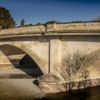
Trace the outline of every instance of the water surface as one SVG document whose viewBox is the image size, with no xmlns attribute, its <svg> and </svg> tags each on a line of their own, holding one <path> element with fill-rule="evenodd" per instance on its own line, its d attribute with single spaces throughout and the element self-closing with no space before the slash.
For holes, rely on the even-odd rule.
<svg viewBox="0 0 100 100">
<path fill-rule="evenodd" d="M 50 95 L 42 99 L 43 100 L 100 100 L 100 86 L 96 87 L 94 87 L 85 89 L 72 92 L 62 93 Z"/>
</svg>

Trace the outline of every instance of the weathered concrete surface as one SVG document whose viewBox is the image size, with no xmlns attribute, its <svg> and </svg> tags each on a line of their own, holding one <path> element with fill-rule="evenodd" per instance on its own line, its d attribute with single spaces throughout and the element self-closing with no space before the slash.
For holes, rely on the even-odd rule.
<svg viewBox="0 0 100 100">
<path fill-rule="evenodd" d="M 1 29 L 0 35 L 9 35 L 13 34 L 14 35 L 19 34 L 32 33 L 38 33 L 45 32 L 45 27 L 42 25 L 38 25 L 40 26 L 36 26 L 26 27 L 22 28 L 24 27 L 10 29 L 2 30 Z"/>
<path fill-rule="evenodd" d="M 12 68 L 14 66 L 12 64 L 4 53 L 0 51 L 0 57 L 1 63 L 0 64 L 0 68 L 6 68 L 4 69 L 8 68 Z"/>
<path fill-rule="evenodd" d="M 12 37 L 21 36 L 19 37 L 26 36 L 39 36 L 50 35 L 48 36 L 53 35 L 93 35 L 97 34 L 95 35 L 100 35 L 100 22 L 87 22 L 83 23 L 61 23 L 57 24 L 57 23 L 52 24 L 40 25 L 36 25 L 28 27 L 13 28 L 13 29 L 0 30 L 0 38 L 7 37 Z"/>
</svg>

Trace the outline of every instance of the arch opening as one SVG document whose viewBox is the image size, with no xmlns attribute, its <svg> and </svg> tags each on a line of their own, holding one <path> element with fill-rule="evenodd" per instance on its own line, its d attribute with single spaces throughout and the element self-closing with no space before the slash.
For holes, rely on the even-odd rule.
<svg viewBox="0 0 100 100">
<path fill-rule="evenodd" d="M 25 51 L 20 48 L 13 45 L 5 44 L 0 46 L 0 50 L 8 59 L 10 63 L 11 61 L 12 66 L 13 64 L 13 69 L 19 69 L 25 73 L 26 74 L 32 77 L 38 77 L 42 75 L 43 75 L 43 73 L 39 66 L 38 67 L 38 63 L 37 65 L 36 62 L 32 59 L 33 58 L 29 56 Z M 6 68 L 6 63 L 5 66 Z"/>
</svg>

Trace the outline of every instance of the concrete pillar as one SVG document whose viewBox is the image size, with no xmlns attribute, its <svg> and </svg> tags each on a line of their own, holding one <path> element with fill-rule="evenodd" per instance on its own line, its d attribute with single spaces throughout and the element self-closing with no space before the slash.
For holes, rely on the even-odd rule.
<svg viewBox="0 0 100 100">
<path fill-rule="evenodd" d="M 9 60 L 7 56 L 1 51 L 0 52 L 0 69 L 4 69 L 2 68 L 6 69 L 4 68 L 8 69 L 13 67 L 13 65 Z"/>
<path fill-rule="evenodd" d="M 63 90 L 64 92 L 66 90 L 65 85 L 63 85 L 61 84 L 62 80 L 60 75 L 61 67 L 61 40 L 60 39 L 52 38 L 54 39 L 50 38 L 49 45 L 49 69 L 48 67 L 49 71 L 48 69 L 48 74 L 44 75 L 40 77 L 39 76 L 38 82 L 39 80 L 39 85 L 38 85 L 41 90 L 45 93 L 54 93 L 59 92 Z"/>
<path fill-rule="evenodd" d="M 59 77 L 61 63 L 61 40 L 59 39 L 50 39 L 49 44 L 49 73 L 51 74 L 58 75 Z"/>
</svg>

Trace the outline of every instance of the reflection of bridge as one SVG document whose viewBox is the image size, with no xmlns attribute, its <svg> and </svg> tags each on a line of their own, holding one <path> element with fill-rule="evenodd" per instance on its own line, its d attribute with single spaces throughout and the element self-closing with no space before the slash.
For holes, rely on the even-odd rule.
<svg viewBox="0 0 100 100">
<path fill-rule="evenodd" d="M 14 65 L 18 65 L 20 61 L 26 54 L 37 64 L 41 74 L 53 74 L 59 77 L 61 77 L 61 71 L 63 67 L 63 61 L 61 60 L 65 59 L 68 54 L 74 55 L 72 54 L 76 51 L 80 51 L 87 55 L 91 54 L 92 52 L 95 53 L 95 51 L 100 50 L 100 23 L 98 22 L 92 22 L 90 23 L 78 23 L 60 24 L 55 24 L 42 25 L 27 27 L 18 28 L 3 30 L 0 31 L 0 67 L 2 68 L 3 66 L 7 68 L 13 67 Z M 98 77 L 100 76 L 95 76 L 94 74 L 94 77 Z M 27 62 L 28 60 L 24 61 Z"/>
</svg>

